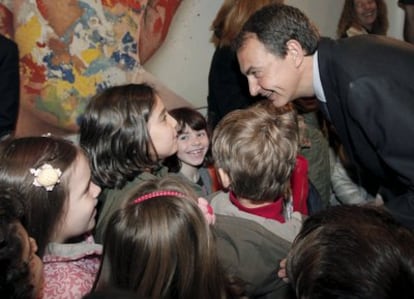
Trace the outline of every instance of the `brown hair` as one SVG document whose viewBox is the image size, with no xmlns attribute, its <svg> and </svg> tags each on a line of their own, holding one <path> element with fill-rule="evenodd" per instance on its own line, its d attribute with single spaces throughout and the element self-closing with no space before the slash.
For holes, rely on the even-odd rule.
<svg viewBox="0 0 414 299">
<path fill-rule="evenodd" d="M 355 10 L 354 0 L 345 0 L 342 12 L 338 23 L 337 32 L 337 37 L 340 38 L 346 36 L 346 32 L 351 26 L 356 25 L 359 27 L 361 27 L 358 23 Z M 388 25 L 387 8 L 386 4 L 384 0 L 375 0 L 377 7 L 377 17 L 373 25 L 373 27 L 370 33 L 374 34 L 385 35 L 388 29 Z"/>
<path fill-rule="evenodd" d="M 229 288 L 228 280 L 220 267 L 214 239 L 210 228 L 196 202 L 197 198 L 193 190 L 180 179 L 176 177 L 163 177 L 165 178 L 148 180 L 138 185 L 125 196 L 125 205 L 112 216 L 105 234 L 103 261 L 97 281 L 97 289 L 109 288 L 118 288 L 134 291 L 137 295 L 150 298 L 180 298 L 184 299 L 201 298 L 227 298 L 234 297 Z M 186 197 L 169 195 L 159 196 L 137 203 L 132 203 L 135 199 L 145 194 L 159 190 L 172 190 L 182 192 Z"/>
<path fill-rule="evenodd" d="M 282 195 L 286 196 L 289 189 L 289 179 L 295 165 L 298 148 L 298 128 L 295 110 L 289 105 L 282 108 L 277 108 L 268 101 L 262 101 L 248 109 L 232 111 L 220 121 L 214 132 L 212 143 L 212 153 L 217 168 L 221 168 L 228 174 L 230 181 L 230 188 L 237 196 L 257 201 L 272 200 Z"/>
<path fill-rule="evenodd" d="M 211 39 L 211 41 L 216 47 L 229 46 L 241 30 L 244 24 L 252 14 L 261 8 L 267 5 L 277 3 L 283 3 L 283 0 L 225 0 L 217 13 L 215 18 L 210 28 L 213 32 Z"/>
<path fill-rule="evenodd" d="M 63 139 L 48 137 L 23 137 L 25 138 L 10 139 L 2 143 L 0 154 L 0 183 L 15 188 L 21 195 L 24 200 L 25 210 L 25 222 L 28 234 L 34 238 L 38 245 L 38 255 L 42 258 L 46 246 L 50 241 L 65 212 L 66 202 L 69 195 L 68 184 L 68 177 L 71 171 L 71 166 L 82 152 L 72 143 Z M 62 174 L 60 183 L 56 184 L 52 191 L 47 191 L 42 187 L 33 186 L 34 177 L 30 170 L 31 168 L 36 169 L 47 163 L 61 170 Z"/>
</svg>

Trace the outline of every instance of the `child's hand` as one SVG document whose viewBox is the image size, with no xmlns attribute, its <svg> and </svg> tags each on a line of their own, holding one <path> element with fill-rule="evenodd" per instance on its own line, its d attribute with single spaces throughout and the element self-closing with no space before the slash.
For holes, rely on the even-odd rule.
<svg viewBox="0 0 414 299">
<path fill-rule="evenodd" d="M 212 208 L 209 204 L 207 200 L 201 197 L 199 197 L 198 200 L 198 205 L 201 210 L 202 211 L 204 216 L 208 223 L 209 224 L 214 224 L 215 222 L 215 216 Z"/>
<path fill-rule="evenodd" d="M 287 278 L 286 267 L 286 258 L 281 260 L 279 265 L 280 267 L 277 274 L 279 275 L 277 276 L 285 282 L 288 283 L 289 281 L 288 276 Z"/>
</svg>

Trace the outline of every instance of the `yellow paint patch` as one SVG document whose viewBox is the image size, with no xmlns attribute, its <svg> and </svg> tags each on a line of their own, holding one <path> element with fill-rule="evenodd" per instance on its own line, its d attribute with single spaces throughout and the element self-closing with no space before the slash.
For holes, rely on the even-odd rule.
<svg viewBox="0 0 414 299">
<path fill-rule="evenodd" d="M 75 81 L 72 88 L 76 89 L 79 94 L 80 97 L 84 98 L 88 98 L 91 96 L 95 95 L 96 91 L 96 82 L 101 82 L 102 80 L 101 76 L 99 74 L 90 76 L 87 77 L 82 75 L 74 69 L 73 72 L 74 70 Z"/>
<path fill-rule="evenodd" d="M 88 64 L 89 64 L 93 61 L 100 57 L 102 54 L 102 52 L 100 50 L 96 49 L 88 49 L 84 51 L 83 51 L 81 55 L 82 55 L 82 59 Z"/>
<path fill-rule="evenodd" d="M 31 53 L 33 49 L 38 47 L 36 43 L 38 41 L 41 34 L 41 25 L 37 17 L 34 16 L 28 20 L 24 25 L 18 25 L 15 35 L 15 39 L 19 47 L 19 52 L 21 58 Z"/>
</svg>

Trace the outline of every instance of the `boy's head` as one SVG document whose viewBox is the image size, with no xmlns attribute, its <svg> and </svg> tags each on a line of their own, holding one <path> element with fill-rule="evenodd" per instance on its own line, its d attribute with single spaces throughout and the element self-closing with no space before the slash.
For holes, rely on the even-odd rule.
<svg viewBox="0 0 414 299">
<path fill-rule="evenodd" d="M 236 110 L 225 116 L 215 129 L 212 142 L 212 151 L 214 160 L 224 187 L 228 188 L 236 194 L 236 196 L 256 201 L 271 201 L 288 191 L 289 185 L 289 179 L 295 164 L 298 146 L 298 130 L 295 112 L 290 105 L 283 108 L 276 108 L 269 101 L 264 101 L 245 110 Z"/>
</svg>

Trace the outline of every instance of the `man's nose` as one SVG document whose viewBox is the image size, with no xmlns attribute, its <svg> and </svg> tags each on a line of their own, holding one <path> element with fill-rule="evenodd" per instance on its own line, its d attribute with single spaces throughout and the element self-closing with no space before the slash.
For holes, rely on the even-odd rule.
<svg viewBox="0 0 414 299">
<path fill-rule="evenodd" d="M 258 85 L 256 80 L 250 80 L 248 81 L 249 87 L 249 91 L 251 95 L 252 96 L 256 96 L 258 95 L 260 90 L 260 86 Z"/>
</svg>

